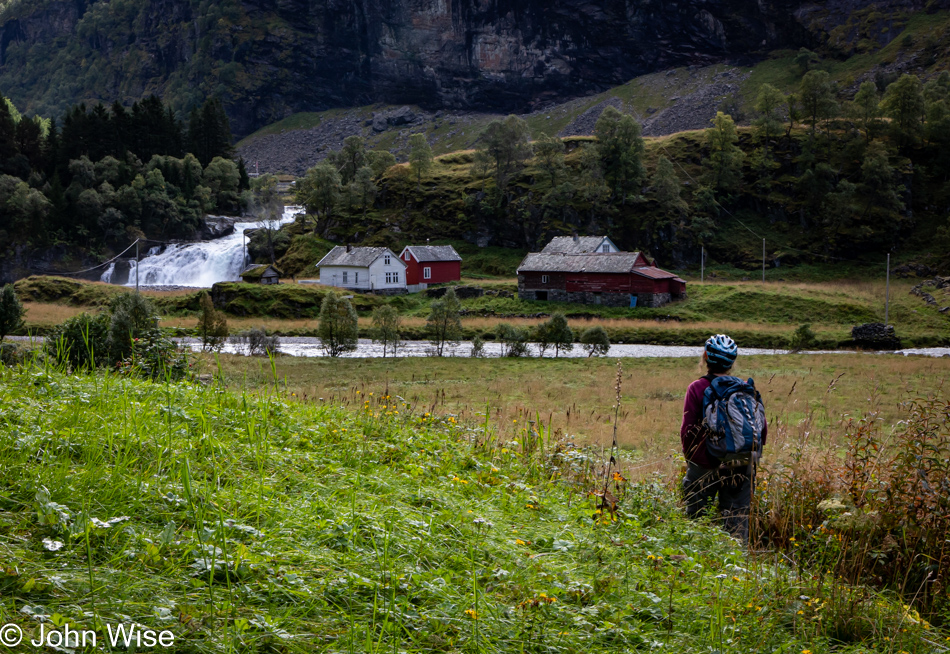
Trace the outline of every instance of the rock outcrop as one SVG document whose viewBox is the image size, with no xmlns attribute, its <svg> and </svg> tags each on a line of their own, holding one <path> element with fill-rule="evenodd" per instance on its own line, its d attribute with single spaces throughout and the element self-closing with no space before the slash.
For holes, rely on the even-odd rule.
<svg viewBox="0 0 950 654">
<path fill-rule="evenodd" d="M 156 92 L 183 112 L 212 94 L 224 99 L 235 133 L 242 135 L 295 112 L 375 103 L 414 104 L 429 110 L 445 108 L 499 112 L 531 110 L 561 99 L 603 90 L 642 74 L 675 66 L 753 59 L 777 48 L 819 45 L 837 25 L 839 41 L 865 28 L 863 23 L 849 32 L 853 6 L 873 7 L 886 23 L 874 33 L 888 35 L 901 21 L 891 18 L 924 8 L 925 0 L 881 0 L 871 3 L 843 0 L 684 0 L 675 4 L 648 0 L 440 0 L 336 2 L 301 0 L 222 0 L 208 4 L 185 0 L 20 0 L 0 9 L 0 86 L 25 113 L 58 114 L 68 103 L 93 99 L 130 101 Z M 930 0 L 927 8 L 945 8 L 950 0 Z M 412 119 L 402 115 L 380 119 L 388 122 Z"/>
</svg>

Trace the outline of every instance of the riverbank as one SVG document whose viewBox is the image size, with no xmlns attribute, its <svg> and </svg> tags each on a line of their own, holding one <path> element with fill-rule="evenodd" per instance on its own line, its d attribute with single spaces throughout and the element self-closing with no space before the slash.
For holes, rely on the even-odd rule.
<svg viewBox="0 0 950 654">
<path fill-rule="evenodd" d="M 689 282 L 687 299 L 657 309 L 608 307 L 518 300 L 514 280 L 468 280 L 464 285 L 483 289 L 482 296 L 462 299 L 462 339 L 495 340 L 497 326 L 504 322 L 531 328 L 555 312 L 563 312 L 576 332 L 593 325 L 603 325 L 614 344 L 698 345 L 711 333 L 727 332 L 747 347 L 785 349 L 798 326 L 808 324 L 815 336 L 814 349 L 852 348 L 851 329 L 854 324 L 884 321 L 885 281 L 846 280 L 813 283 Z M 219 284 L 213 296 L 219 310 L 225 311 L 232 334 L 262 327 L 271 333 L 283 336 L 313 337 L 317 335 L 319 307 L 327 288 L 310 284 L 281 284 L 274 287 L 236 283 Z M 33 277 L 18 282 L 16 287 L 27 308 L 26 332 L 41 334 L 79 312 L 97 310 L 126 288 L 54 278 Z M 942 294 L 932 304 L 911 292 L 920 281 L 915 279 L 891 280 L 888 319 L 905 347 L 950 346 L 950 312 L 940 312 L 950 300 Z M 360 337 L 372 338 L 371 313 L 374 308 L 389 304 L 401 315 L 400 334 L 404 340 L 421 341 L 427 337 L 426 321 L 433 299 L 424 293 L 387 298 L 354 293 L 352 301 L 360 317 Z M 201 290 L 145 291 L 162 314 L 161 326 L 180 337 L 194 334 Z"/>
</svg>

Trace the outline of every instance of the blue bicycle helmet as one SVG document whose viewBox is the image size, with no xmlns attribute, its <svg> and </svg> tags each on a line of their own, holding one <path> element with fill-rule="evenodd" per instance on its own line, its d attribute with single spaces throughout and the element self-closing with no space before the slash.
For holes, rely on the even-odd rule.
<svg viewBox="0 0 950 654">
<path fill-rule="evenodd" d="M 729 336 L 722 334 L 718 334 L 710 337 L 706 342 L 705 347 L 706 356 L 708 362 L 717 367 L 727 370 L 734 364 L 738 351 L 737 345 Z"/>
</svg>

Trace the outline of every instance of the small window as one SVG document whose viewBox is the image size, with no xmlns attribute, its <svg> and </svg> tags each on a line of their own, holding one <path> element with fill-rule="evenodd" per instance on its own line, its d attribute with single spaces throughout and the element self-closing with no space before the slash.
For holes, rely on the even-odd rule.
<svg viewBox="0 0 950 654">
<path fill-rule="evenodd" d="M 384 264 L 388 266 L 391 263 L 389 255 L 385 255 L 384 258 Z"/>
<path fill-rule="evenodd" d="M 610 247 L 609 244 L 604 243 L 602 247 L 602 252 L 607 253 L 610 251 Z"/>
<path fill-rule="evenodd" d="M 393 283 L 399 284 L 399 274 L 398 272 L 394 272 L 393 275 Z"/>
<path fill-rule="evenodd" d="M 359 282 L 359 274 L 360 273 L 356 272 L 354 274 L 354 283 L 358 284 Z"/>
<path fill-rule="evenodd" d="M 431 268 L 429 267 L 424 267 L 423 272 L 423 278 L 426 279 L 431 279 Z"/>
<path fill-rule="evenodd" d="M 547 275 L 542 275 L 541 280 L 542 284 L 547 284 L 548 282 L 549 276 Z"/>
<path fill-rule="evenodd" d="M 406 262 L 410 261 L 411 256 L 409 251 L 407 250 L 404 255 L 404 258 Z"/>
<path fill-rule="evenodd" d="M 348 283 L 348 272 L 343 272 L 342 275 L 342 281 L 344 284 Z"/>
</svg>

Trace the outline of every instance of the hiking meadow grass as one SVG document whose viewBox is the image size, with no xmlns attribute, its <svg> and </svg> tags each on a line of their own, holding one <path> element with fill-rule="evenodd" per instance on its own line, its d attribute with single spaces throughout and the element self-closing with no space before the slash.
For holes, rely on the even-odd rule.
<svg viewBox="0 0 950 654">
<path fill-rule="evenodd" d="M 495 417 L 495 404 L 463 406 L 447 373 L 413 385 L 384 381 L 407 361 L 383 361 L 364 385 L 352 380 L 367 371 L 358 360 L 307 361 L 322 379 L 338 376 L 336 392 L 316 395 L 298 384 L 297 360 L 206 359 L 209 384 L 148 382 L 104 372 L 67 374 L 37 360 L 0 371 L 0 457 L 5 473 L 0 491 L 1 621 L 16 623 L 29 639 L 45 628 L 93 629 L 132 622 L 175 633 L 174 652 L 609 652 L 649 649 L 682 652 L 938 652 L 946 636 L 894 593 L 860 584 L 776 551 L 752 555 L 711 524 L 685 520 L 669 485 L 660 476 L 634 478 L 630 471 L 643 457 L 628 442 L 618 453 L 620 469 L 605 480 L 605 454 L 595 440 L 572 435 L 523 404 L 505 428 Z M 587 360 L 568 370 L 566 360 L 501 362 L 494 380 L 465 360 L 422 362 L 463 367 L 461 374 L 490 385 L 511 374 L 509 363 L 549 384 L 565 372 L 588 394 L 575 397 L 584 408 L 570 423 L 575 427 L 612 419 L 617 363 Z M 623 362 L 619 425 L 631 424 L 651 390 L 641 380 L 651 370 L 681 390 L 688 362 Z M 847 375 L 828 388 L 829 359 L 789 358 L 786 381 L 827 389 L 809 399 L 817 416 L 840 409 L 829 402 Z M 882 364 L 910 393 L 943 363 L 881 357 Z M 763 375 L 779 363 L 754 360 L 745 366 Z M 518 390 L 545 400 L 541 387 Z"/>
</svg>

